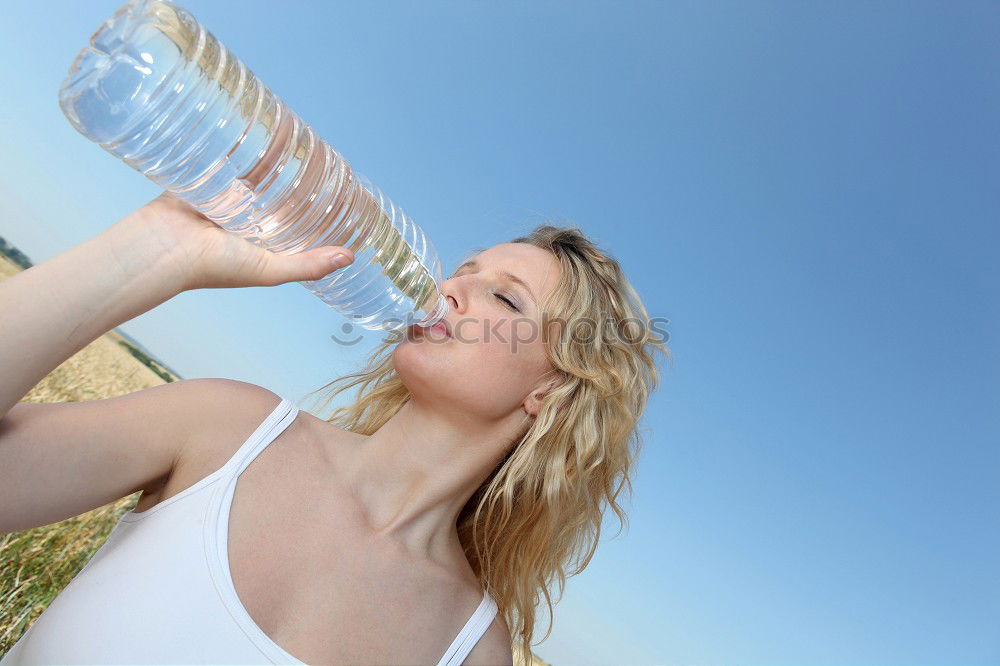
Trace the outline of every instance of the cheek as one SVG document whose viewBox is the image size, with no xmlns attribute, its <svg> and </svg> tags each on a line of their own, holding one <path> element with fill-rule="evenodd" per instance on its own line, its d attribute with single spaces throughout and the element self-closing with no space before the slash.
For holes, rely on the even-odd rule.
<svg viewBox="0 0 1000 666">
<path fill-rule="evenodd" d="M 476 392 L 487 399 L 493 396 L 504 401 L 521 402 L 533 387 L 547 366 L 547 361 L 541 344 L 537 342 L 523 342 L 513 341 L 506 333 L 503 340 L 492 340 L 475 345 L 468 345 L 463 355 L 468 368 L 475 368 Z"/>
</svg>

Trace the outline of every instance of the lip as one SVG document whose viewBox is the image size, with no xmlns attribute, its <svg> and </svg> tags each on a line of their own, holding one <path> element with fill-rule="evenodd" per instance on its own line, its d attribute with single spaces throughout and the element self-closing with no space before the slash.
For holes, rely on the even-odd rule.
<svg viewBox="0 0 1000 666">
<path fill-rule="evenodd" d="M 451 338 L 452 336 L 450 329 L 446 321 L 442 319 L 437 322 L 429 328 L 436 330 L 441 333 L 447 337 Z"/>
</svg>

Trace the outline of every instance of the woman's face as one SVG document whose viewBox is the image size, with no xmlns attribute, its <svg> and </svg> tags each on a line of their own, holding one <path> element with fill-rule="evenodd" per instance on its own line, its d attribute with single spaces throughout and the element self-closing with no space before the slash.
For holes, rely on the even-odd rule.
<svg viewBox="0 0 1000 666">
<path fill-rule="evenodd" d="M 536 390 L 545 388 L 554 376 L 546 355 L 542 332 L 543 319 L 541 305 L 557 284 L 560 277 L 560 264 L 550 252 L 525 243 L 507 243 L 494 246 L 475 255 L 440 286 L 451 308 L 444 320 L 452 335 L 447 336 L 432 328 L 410 327 L 406 337 L 393 351 L 393 360 L 397 372 L 411 393 L 412 399 L 430 407 L 479 424 L 510 418 L 517 422 L 537 409 L 531 397 Z"/>
</svg>

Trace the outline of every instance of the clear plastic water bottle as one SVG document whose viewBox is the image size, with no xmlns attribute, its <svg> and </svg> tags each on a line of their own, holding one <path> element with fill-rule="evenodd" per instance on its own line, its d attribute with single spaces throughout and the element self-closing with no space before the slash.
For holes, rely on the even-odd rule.
<svg viewBox="0 0 1000 666">
<path fill-rule="evenodd" d="M 407 214 L 344 160 L 184 9 L 164 0 L 133 0 L 119 8 L 90 38 L 90 45 L 78 54 L 59 92 L 60 107 L 75 128 L 228 231 L 272 252 L 292 254 L 327 245 L 345 246 L 354 252 L 355 262 L 323 278 L 299 283 L 354 323 L 373 330 L 391 330 L 414 324 L 430 327 L 448 312 L 448 304 L 440 292 L 441 264 L 436 248 Z"/>
</svg>

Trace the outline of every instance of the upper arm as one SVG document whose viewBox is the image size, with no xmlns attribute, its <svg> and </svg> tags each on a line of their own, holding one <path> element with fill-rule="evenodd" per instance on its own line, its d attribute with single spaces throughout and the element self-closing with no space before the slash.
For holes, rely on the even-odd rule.
<svg viewBox="0 0 1000 666">
<path fill-rule="evenodd" d="M 207 420 L 210 406 L 218 401 L 219 387 L 238 382 L 224 379 L 192 379 L 176 381 L 107 399 L 56 403 L 17 403 L 0 421 L 0 534 L 54 523 L 86 512 L 155 485 L 168 478 L 191 434 Z"/>
<path fill-rule="evenodd" d="M 501 614 L 498 612 L 494 620 L 463 662 L 463 666 L 512 666 L 513 660 L 511 636 L 506 623 Z"/>
</svg>

